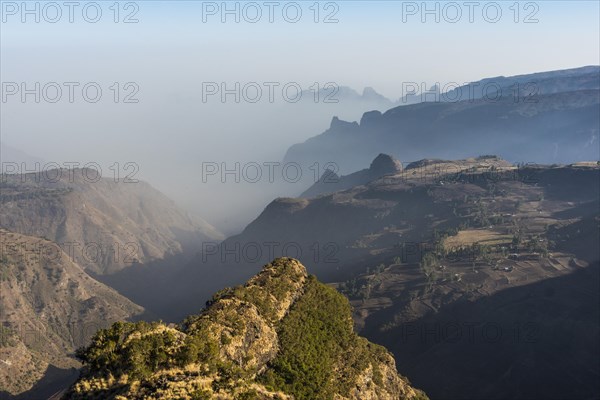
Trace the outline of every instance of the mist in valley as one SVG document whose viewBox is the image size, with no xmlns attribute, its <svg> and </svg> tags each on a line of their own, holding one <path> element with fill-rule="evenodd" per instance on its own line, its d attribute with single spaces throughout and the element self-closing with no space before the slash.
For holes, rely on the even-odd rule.
<svg viewBox="0 0 600 400">
<path fill-rule="evenodd" d="M 0 1 L 0 164 L 0 362 L 0 397 L 9 399 L 48 398 L 224 398 L 369 399 L 597 398 L 598 367 L 600 140 L 600 6 L 593 2 L 268 2 L 16 2 Z"/>
<path fill-rule="evenodd" d="M 580 30 L 560 33 L 550 28 L 562 18 L 563 4 L 549 5 L 539 11 L 545 17 L 537 24 L 516 23 L 506 15 L 496 24 L 489 24 L 480 14 L 474 14 L 474 22 L 447 23 L 441 13 L 441 23 L 422 23 L 421 14 L 397 2 L 371 7 L 365 3 L 320 4 L 317 12 L 305 4 L 301 19 L 291 24 L 278 8 L 269 23 L 267 9 L 258 23 L 247 22 L 253 10 L 234 2 L 228 6 L 236 12 L 228 14 L 218 3 L 186 3 L 173 8 L 160 1 L 122 9 L 115 24 L 115 10 L 106 8 L 97 23 L 89 23 L 77 12 L 70 24 L 67 11 L 58 23 L 48 23 L 41 7 L 40 23 L 22 24 L 22 10 L 6 6 L 2 40 L 2 142 L 50 162 L 99 163 L 104 176 L 123 178 L 129 174 L 152 184 L 184 207 L 229 234 L 240 232 L 274 197 L 299 195 L 329 168 L 345 174 L 367 167 L 369 161 L 388 146 L 375 147 L 367 156 L 352 163 L 353 153 L 341 160 L 332 156 L 310 161 L 283 159 L 289 147 L 327 131 L 333 116 L 345 121 L 360 121 L 363 113 L 423 101 L 443 101 L 429 90 L 447 91 L 479 79 L 596 64 L 598 39 L 591 33 L 580 33 L 584 26 L 592 32 L 598 22 L 580 8 L 571 7 L 572 19 L 579 21 Z M 483 64 L 458 54 L 457 42 L 471 53 L 489 53 L 496 62 Z M 407 163 L 423 157 L 423 152 L 392 154 Z M 561 46 L 561 59 L 553 59 L 557 44 L 577 41 L 580 46 Z M 519 43 L 523 56 L 512 58 L 513 49 L 500 43 Z M 471 100 L 466 90 L 460 100 Z M 468 32 L 479 28 L 477 38 Z"/>
</svg>

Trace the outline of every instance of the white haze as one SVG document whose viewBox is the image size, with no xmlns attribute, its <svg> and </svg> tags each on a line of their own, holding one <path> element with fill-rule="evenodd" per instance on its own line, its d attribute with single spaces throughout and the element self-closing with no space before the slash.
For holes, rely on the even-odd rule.
<svg viewBox="0 0 600 400">
<path fill-rule="evenodd" d="M 28 153 L 51 162 L 98 162 L 105 176 L 112 176 L 111 164 L 133 162 L 140 167 L 136 177 L 148 181 L 190 211 L 196 213 L 226 233 L 238 232 L 275 197 L 299 195 L 314 179 L 315 170 L 302 166 L 304 177 L 299 183 L 282 182 L 280 168 L 276 185 L 266 182 L 267 167 L 263 168 L 263 183 L 236 182 L 231 174 L 223 184 L 217 175 L 202 182 L 202 164 L 208 162 L 224 163 L 231 169 L 235 164 L 280 162 L 289 146 L 325 131 L 334 115 L 348 121 L 359 120 L 363 112 L 388 107 L 385 101 L 364 101 L 338 96 L 338 104 L 316 103 L 311 99 L 291 105 L 282 100 L 281 92 L 276 92 L 276 102 L 235 103 L 230 95 L 224 104 L 214 95 L 206 103 L 202 101 L 202 82 L 258 82 L 297 83 L 306 91 L 316 82 L 321 86 L 329 82 L 361 91 L 369 85 L 395 101 L 402 96 L 402 81 L 425 82 L 428 87 L 438 82 L 467 82 L 490 76 L 515 74 L 599 64 L 597 4 L 582 3 L 586 10 L 562 3 L 540 8 L 540 24 L 526 25 L 504 20 L 499 24 L 445 24 L 401 23 L 397 4 L 353 2 L 339 3 L 339 24 L 315 24 L 310 21 L 297 24 L 202 24 L 197 8 L 191 9 L 187 2 L 141 2 L 138 24 L 124 25 L 104 21 L 100 24 L 36 24 L 2 23 L 1 42 L 1 82 L 81 82 L 98 82 L 103 89 L 103 100 L 91 105 L 78 97 L 73 104 L 63 100 L 57 104 L 11 101 L 2 102 L 1 123 L 2 141 Z M 133 82 L 139 86 L 138 104 L 113 103 L 109 87 L 114 83 Z"/>
</svg>

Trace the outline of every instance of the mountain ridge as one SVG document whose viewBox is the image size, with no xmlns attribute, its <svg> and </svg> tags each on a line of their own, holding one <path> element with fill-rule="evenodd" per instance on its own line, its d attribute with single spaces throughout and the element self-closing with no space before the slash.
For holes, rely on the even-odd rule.
<svg viewBox="0 0 600 400">
<path fill-rule="evenodd" d="M 87 370 L 67 394 L 66 399 L 112 398 L 181 399 L 201 398 L 242 399 L 248 398 L 281 399 L 427 399 L 423 393 L 412 388 L 406 379 L 397 374 L 393 357 L 384 349 L 367 342 L 353 332 L 349 303 L 340 294 L 309 276 L 301 263 L 291 258 L 279 258 L 268 264 L 244 285 L 221 290 L 215 294 L 201 314 L 188 317 L 179 328 L 158 323 L 137 325 L 118 323 L 109 329 L 98 332 L 89 347 L 78 352 L 79 356 L 87 365 Z"/>
<path fill-rule="evenodd" d="M 496 154 L 513 162 L 566 163 L 600 158 L 598 148 L 600 119 L 597 112 L 600 101 L 600 67 L 593 66 L 567 71 L 554 71 L 501 79 L 497 86 L 489 85 L 495 78 L 488 78 L 454 90 L 466 90 L 470 87 L 492 87 L 485 95 L 477 95 L 452 101 L 437 100 L 397 106 L 382 113 L 378 111 L 366 111 L 359 122 L 347 122 L 333 117 L 328 130 L 303 142 L 290 146 L 283 158 L 285 162 L 297 162 L 303 165 L 334 163 L 340 168 L 336 173 L 348 174 L 358 170 L 381 152 L 391 153 L 402 159 L 413 160 L 425 158 L 459 159 L 478 154 Z M 540 77 L 539 86 L 527 87 L 523 83 L 534 83 Z M 456 142 L 463 144 L 457 149 Z M 510 89 L 514 83 L 518 87 Z"/>
<path fill-rule="evenodd" d="M 85 169 L 58 169 L 38 173 L 1 175 L 2 201 L 3 206 L 0 210 L 0 227 L 27 235 L 47 238 L 61 245 L 65 250 L 70 249 L 76 262 L 90 272 L 101 275 L 118 271 L 131 265 L 164 258 L 168 255 L 182 253 L 203 240 L 218 240 L 223 236 L 206 222 L 179 209 L 174 202 L 145 182 L 117 180 L 99 177 L 97 170 Z"/>
</svg>

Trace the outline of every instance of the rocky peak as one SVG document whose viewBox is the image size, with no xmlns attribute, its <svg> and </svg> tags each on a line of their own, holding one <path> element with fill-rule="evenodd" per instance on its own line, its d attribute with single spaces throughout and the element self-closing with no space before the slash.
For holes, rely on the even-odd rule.
<svg viewBox="0 0 600 400">
<path fill-rule="evenodd" d="M 386 154 L 381 153 L 374 159 L 369 168 L 370 174 L 380 177 L 385 175 L 394 174 L 402 171 L 402 164 L 391 156 Z"/>
<path fill-rule="evenodd" d="M 361 127 L 366 127 L 372 125 L 375 121 L 379 120 L 382 115 L 381 111 L 376 110 L 364 113 L 361 119 L 360 124 Z"/>
<path fill-rule="evenodd" d="M 335 131 L 342 131 L 346 129 L 355 129 L 360 127 L 356 121 L 352 122 L 349 122 L 341 120 L 336 116 L 334 116 L 330 124 L 330 130 Z"/>
<path fill-rule="evenodd" d="M 363 97 L 365 96 L 380 95 L 371 87 L 365 87 L 363 90 Z"/>
<path fill-rule="evenodd" d="M 322 175 L 320 179 L 319 178 L 319 182 L 324 183 L 332 183 L 337 182 L 340 180 L 340 176 L 334 171 L 330 169 L 327 169 Z"/>
<path fill-rule="evenodd" d="M 387 175 L 395 174 L 401 172 L 403 168 L 401 163 L 397 160 L 390 156 L 385 154 L 379 154 L 373 161 L 369 167 L 346 176 L 339 176 L 332 171 L 328 170 L 324 173 L 318 182 L 317 182 L 300 195 L 303 198 L 311 198 L 319 195 L 332 193 L 338 191 L 349 189 L 356 186 L 363 185 Z M 307 207 L 305 203 L 302 208 Z"/>
<path fill-rule="evenodd" d="M 378 100 L 385 99 L 383 96 L 378 93 L 371 87 L 365 87 L 362 94 L 362 98 L 365 99 L 376 99 Z"/>
<path fill-rule="evenodd" d="M 392 101 L 377 92 L 371 87 L 365 87 L 362 94 L 361 99 L 364 101 L 369 101 L 379 103 L 383 105 L 392 105 Z"/>
<path fill-rule="evenodd" d="M 279 258 L 267 265 L 244 285 L 218 291 L 200 315 L 188 317 L 179 328 L 166 327 L 161 323 L 116 323 L 111 329 L 99 331 L 88 348 L 79 352 L 79 356 L 88 368 L 67 394 L 67 399 L 86 399 L 91 397 L 107 399 L 177 399 L 184 398 L 255 399 L 311 399 L 318 398 L 355 399 L 427 399 L 422 392 L 411 387 L 407 380 L 397 373 L 393 356 L 383 348 L 370 343 L 353 332 L 351 309 L 349 301 L 334 289 L 317 281 L 297 259 Z"/>
</svg>

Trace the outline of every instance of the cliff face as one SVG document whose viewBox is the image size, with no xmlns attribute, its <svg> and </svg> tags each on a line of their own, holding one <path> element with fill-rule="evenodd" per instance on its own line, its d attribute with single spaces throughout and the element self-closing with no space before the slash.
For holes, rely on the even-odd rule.
<svg viewBox="0 0 600 400">
<path fill-rule="evenodd" d="M 384 349 L 356 335 L 353 330 L 350 305 L 344 297 L 307 274 L 303 265 L 291 258 L 280 258 L 265 266 L 262 271 L 242 286 L 224 289 L 216 294 L 201 314 L 187 318 L 180 327 L 166 326 L 160 323 L 115 324 L 109 329 L 99 331 L 88 348 L 80 351 L 79 355 L 87 367 L 79 381 L 66 394 L 69 399 L 111 398 L 116 399 L 210 399 L 412 399 L 427 398 L 422 392 L 411 387 L 407 380 L 398 374 L 392 356 Z"/>
<path fill-rule="evenodd" d="M 189 245 L 207 240 L 214 240 L 223 237 L 214 228 L 204 221 L 190 217 L 165 196 L 144 182 L 120 180 L 99 177 L 95 171 L 87 169 L 58 169 L 23 175 L 2 175 L 0 185 L 2 189 L 0 216 L 0 227 L 21 234 L 46 238 L 55 242 L 86 270 L 98 274 L 112 273 L 138 262 L 144 263 L 180 253 Z"/>
<path fill-rule="evenodd" d="M 42 239 L 0 230 L 0 349 L 0 391 L 17 394 L 29 389 L 40 380 L 50 365 L 64 369 L 79 366 L 78 360 L 69 355 L 78 347 L 87 343 L 95 331 L 112 323 L 141 313 L 143 309 L 91 277 L 54 243 Z"/>
</svg>

